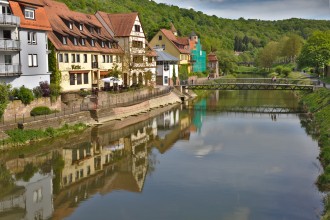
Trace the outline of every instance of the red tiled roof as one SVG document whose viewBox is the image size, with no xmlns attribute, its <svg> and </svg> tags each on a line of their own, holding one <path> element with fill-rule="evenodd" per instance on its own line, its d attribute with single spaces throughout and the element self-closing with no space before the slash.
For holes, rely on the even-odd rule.
<svg viewBox="0 0 330 220">
<path fill-rule="evenodd" d="M 38 0 L 24 0 L 19 1 L 9 1 L 10 6 L 12 11 L 15 16 L 20 17 L 20 27 L 29 29 L 40 30 L 49 31 L 51 30 L 51 26 L 48 19 L 45 11 L 40 1 Z M 24 15 L 24 6 L 30 6 L 34 8 L 35 8 L 35 19 L 26 19 Z"/>
<path fill-rule="evenodd" d="M 218 61 L 217 57 L 215 53 L 212 52 L 208 54 L 207 57 L 208 61 Z"/>
<path fill-rule="evenodd" d="M 186 54 L 190 54 L 189 45 L 189 38 L 185 37 L 176 37 L 171 30 L 161 29 L 161 32 L 171 41 L 172 41 L 175 46 L 180 52 L 181 53 Z M 180 48 L 180 47 L 182 46 L 187 48 L 188 49 Z"/>
<path fill-rule="evenodd" d="M 95 16 L 95 15 L 86 14 L 78 12 L 71 11 L 65 4 L 58 2 L 50 0 L 43 0 L 45 5 L 45 9 L 47 13 L 53 32 L 49 33 L 48 37 L 52 42 L 57 50 L 66 51 L 91 51 L 103 53 L 123 53 L 123 51 L 120 47 L 114 48 L 115 47 L 109 48 L 107 44 L 105 47 L 101 47 L 98 41 L 116 42 L 106 30 Z M 76 46 L 69 38 L 66 45 L 64 45 L 59 37 L 63 36 L 68 36 L 72 38 L 76 37 L 78 41 L 82 38 L 85 39 L 85 46 L 81 45 L 80 42 Z M 90 45 L 90 40 L 95 39 L 95 45 L 94 47 Z M 72 30 L 67 26 L 70 21 L 72 24 Z M 79 30 L 79 24 L 83 24 L 83 30 Z M 87 29 L 93 27 L 94 29 L 92 34 L 89 29 Z M 98 34 L 95 28 L 101 29 Z"/>
<path fill-rule="evenodd" d="M 130 36 L 132 31 L 135 20 L 139 13 L 135 12 L 131 13 L 113 14 L 109 14 L 104 12 L 98 11 L 97 13 L 101 16 L 106 23 L 114 33 L 116 37 L 126 37 Z"/>
</svg>

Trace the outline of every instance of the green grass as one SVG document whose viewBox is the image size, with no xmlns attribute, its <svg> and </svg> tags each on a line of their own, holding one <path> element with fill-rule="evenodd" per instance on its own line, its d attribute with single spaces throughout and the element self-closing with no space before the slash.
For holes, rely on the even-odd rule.
<svg viewBox="0 0 330 220">
<path fill-rule="evenodd" d="M 70 126 L 66 124 L 60 128 L 56 129 L 52 128 L 48 128 L 44 130 L 38 129 L 39 130 L 28 129 L 24 130 L 20 129 L 17 129 L 6 131 L 6 134 L 10 137 L 4 141 L 7 144 L 23 144 L 28 143 L 31 141 L 35 141 L 44 139 L 49 138 L 59 137 L 68 134 L 74 133 L 76 132 L 85 130 L 87 127 L 87 125 L 81 123 Z"/>
</svg>

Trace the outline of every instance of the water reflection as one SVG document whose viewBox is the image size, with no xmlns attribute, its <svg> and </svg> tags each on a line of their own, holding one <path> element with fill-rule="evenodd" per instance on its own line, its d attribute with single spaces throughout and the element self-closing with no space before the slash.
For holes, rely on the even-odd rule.
<svg viewBox="0 0 330 220">
<path fill-rule="evenodd" d="M 62 219 L 73 216 L 87 219 L 88 217 L 78 213 L 87 201 L 89 204 L 100 196 L 116 195 L 123 192 L 142 194 L 148 175 L 159 175 L 156 169 L 159 162 L 157 155 L 166 155 L 169 159 L 162 164 L 162 169 L 166 170 L 165 174 L 160 170 L 162 181 L 156 184 L 161 189 L 165 183 L 171 186 L 176 185 L 170 181 L 182 180 L 181 191 L 173 190 L 180 195 L 192 186 L 201 189 L 193 194 L 200 197 L 196 198 L 188 193 L 177 199 L 182 204 L 189 204 L 207 195 L 211 203 L 206 203 L 212 208 L 218 202 L 214 193 L 206 194 L 214 188 L 229 202 L 223 205 L 223 212 L 220 219 L 250 219 L 256 207 L 247 207 L 240 202 L 256 196 L 247 189 L 271 189 L 271 187 L 259 185 L 265 180 L 273 180 L 275 174 L 280 176 L 291 170 L 273 160 L 272 153 L 280 149 L 284 151 L 286 143 L 273 136 L 297 131 L 292 131 L 291 121 L 294 117 L 287 110 L 294 112 L 300 111 L 298 103 L 290 94 L 280 95 L 265 93 L 234 92 L 216 92 L 207 97 L 196 101 L 191 105 L 173 108 L 167 107 L 161 114 L 149 113 L 96 127 L 77 136 L 73 136 L 56 142 L 35 151 L 17 156 L 9 156 L 1 168 L 0 186 L 7 190 L 0 195 L 0 219 Z M 250 135 L 263 133 L 260 143 L 274 143 L 267 148 L 270 154 L 266 154 L 261 158 L 255 158 L 250 154 L 258 148 L 253 140 L 249 140 Z M 167 219 L 183 219 L 177 216 L 193 218 L 187 214 L 179 215 L 173 206 L 172 214 L 163 215 L 172 217 Z M 186 172 L 171 176 L 177 172 L 173 165 L 177 163 L 186 168 Z M 171 202 L 165 199 L 172 192 L 162 193 L 156 190 L 152 195 L 151 200 L 160 193 L 164 201 Z M 270 122 L 286 122 L 279 127 L 270 126 L 264 119 Z M 172 155 L 171 149 L 177 145 L 176 149 L 185 149 Z M 273 162 L 264 167 L 260 167 L 258 161 L 262 164 L 266 160 Z M 191 153 L 197 161 L 184 160 Z M 251 165 L 250 170 L 237 160 L 244 161 Z M 277 191 L 276 181 L 267 182 Z M 202 217 L 204 210 L 199 213 L 194 210 L 195 217 Z M 223 193 L 223 190 L 229 190 L 230 186 L 234 187 L 234 192 Z M 245 151 L 237 147 L 242 145 L 251 151 Z M 262 192 L 259 199 L 266 200 L 270 204 L 269 198 L 262 197 Z M 245 181 L 238 181 L 236 175 L 243 171 L 239 178 Z M 290 150 L 287 155 L 295 155 L 296 151 Z M 263 122 L 252 126 L 256 119 Z M 235 194 L 234 202 L 228 194 Z M 306 161 L 299 161 L 300 167 Z M 220 178 L 227 176 L 222 183 Z M 96 213 L 104 217 L 105 213 Z M 260 177 L 255 172 L 265 175 Z M 213 187 L 205 187 L 205 183 Z M 296 165 L 289 163 L 291 168 Z M 209 163 L 204 163 L 207 157 Z M 147 191 L 153 190 L 153 185 Z M 248 178 L 254 176 L 253 180 Z"/>
</svg>

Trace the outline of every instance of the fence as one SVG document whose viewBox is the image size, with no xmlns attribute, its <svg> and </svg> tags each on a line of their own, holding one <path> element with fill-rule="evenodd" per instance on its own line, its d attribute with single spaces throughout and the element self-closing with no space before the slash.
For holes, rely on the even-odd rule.
<svg viewBox="0 0 330 220">
<path fill-rule="evenodd" d="M 103 108 L 120 107 L 125 106 L 129 106 L 140 103 L 147 100 L 165 95 L 170 93 L 173 88 L 165 88 L 161 90 L 152 90 L 147 94 L 138 94 L 134 95 L 129 99 L 124 101 L 119 98 L 120 94 L 115 96 L 117 97 L 108 101 L 103 101 L 102 103 L 98 103 L 97 96 L 94 102 L 92 101 L 86 104 L 82 104 L 78 106 L 73 106 L 69 108 L 64 108 L 59 111 L 53 111 L 53 113 L 36 116 L 30 116 L 30 114 L 15 114 L 15 119 L 10 120 L 6 120 L 3 115 L 0 121 L 0 127 L 7 125 L 15 124 L 20 123 L 24 123 L 43 120 L 53 118 L 60 117 L 77 113 L 84 111 L 88 111 Z"/>
</svg>

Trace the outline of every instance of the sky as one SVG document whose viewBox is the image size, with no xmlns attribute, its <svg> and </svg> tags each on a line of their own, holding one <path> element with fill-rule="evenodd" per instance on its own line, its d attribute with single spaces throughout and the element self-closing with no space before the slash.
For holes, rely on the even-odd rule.
<svg viewBox="0 0 330 220">
<path fill-rule="evenodd" d="M 224 18 L 237 19 L 241 17 L 248 19 L 275 20 L 280 20 L 292 18 L 318 19 L 323 20 L 330 20 L 330 0 L 154 0 L 155 2 L 178 6 L 182 8 L 193 9 L 196 11 L 201 11 L 206 14 L 213 15 Z"/>
</svg>

